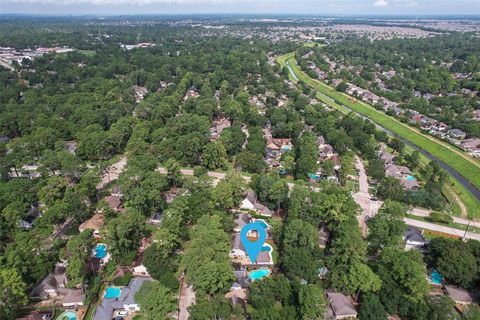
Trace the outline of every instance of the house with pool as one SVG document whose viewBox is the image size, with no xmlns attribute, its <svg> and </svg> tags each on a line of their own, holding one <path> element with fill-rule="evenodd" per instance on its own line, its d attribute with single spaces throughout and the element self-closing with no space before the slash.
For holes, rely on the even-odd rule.
<svg viewBox="0 0 480 320">
<path fill-rule="evenodd" d="M 257 266 L 274 266 L 272 255 L 273 248 L 269 244 L 265 243 L 261 251 L 258 255 L 256 261 L 252 264 L 250 260 L 240 239 L 240 234 L 232 234 L 231 246 L 231 250 L 229 255 L 235 262 L 239 263 L 243 266 L 248 266 L 252 267 Z"/>
<path fill-rule="evenodd" d="M 95 320 L 102 320 L 111 319 L 114 317 L 114 313 L 121 311 L 132 312 L 140 311 L 140 305 L 135 300 L 135 295 L 146 281 L 150 281 L 153 279 L 136 277 L 131 279 L 127 287 L 107 287 L 104 293 L 102 303 L 96 309 L 93 318 Z"/>
</svg>

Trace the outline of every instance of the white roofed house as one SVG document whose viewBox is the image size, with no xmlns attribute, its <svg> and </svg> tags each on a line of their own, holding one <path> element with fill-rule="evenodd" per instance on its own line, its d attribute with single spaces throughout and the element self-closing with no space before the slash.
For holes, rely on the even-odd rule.
<svg viewBox="0 0 480 320">
<path fill-rule="evenodd" d="M 243 201 L 241 202 L 240 207 L 241 209 L 254 210 L 255 208 L 256 199 L 256 195 L 254 191 L 253 190 L 249 190 L 246 195 Z"/>
</svg>

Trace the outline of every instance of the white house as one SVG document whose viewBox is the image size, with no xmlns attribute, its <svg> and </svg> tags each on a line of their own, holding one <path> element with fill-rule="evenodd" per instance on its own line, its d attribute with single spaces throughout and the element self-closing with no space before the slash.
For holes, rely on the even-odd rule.
<svg viewBox="0 0 480 320">
<path fill-rule="evenodd" d="M 251 210 L 255 210 L 256 196 L 254 192 L 255 191 L 249 190 L 244 200 L 241 202 L 240 207 L 242 209 Z"/>
</svg>

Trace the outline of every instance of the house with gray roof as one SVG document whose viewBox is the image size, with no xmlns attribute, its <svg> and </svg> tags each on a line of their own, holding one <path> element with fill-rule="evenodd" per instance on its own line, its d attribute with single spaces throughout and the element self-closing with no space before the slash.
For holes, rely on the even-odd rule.
<svg viewBox="0 0 480 320">
<path fill-rule="evenodd" d="M 232 283 L 231 290 L 236 290 L 241 289 L 248 288 L 249 283 L 250 281 L 246 274 L 245 270 L 234 270 L 234 272 L 233 272 L 236 279 L 234 283 L 233 284 Z"/>
<path fill-rule="evenodd" d="M 415 249 L 423 249 L 429 243 L 427 239 L 423 236 L 422 232 L 418 229 L 410 226 L 404 233 L 403 235 L 403 239 L 405 242 L 405 248 L 406 250 Z"/>
<path fill-rule="evenodd" d="M 102 320 L 111 319 L 114 311 L 121 311 L 134 312 L 140 310 L 140 306 L 135 300 L 135 295 L 146 281 L 152 281 L 148 278 L 132 278 L 130 281 L 128 286 L 121 289 L 121 294 L 119 298 L 105 298 L 102 300 L 102 304 L 97 307 L 93 319 L 96 320 Z"/>
<path fill-rule="evenodd" d="M 464 139 L 466 136 L 466 132 L 463 131 L 455 128 L 450 130 L 449 130 L 448 134 L 450 138 L 460 140 Z"/>
<path fill-rule="evenodd" d="M 235 222 L 235 226 L 234 231 L 236 232 L 240 232 L 243 227 L 250 222 L 251 218 L 249 214 L 245 213 L 240 213 L 236 215 L 236 217 L 234 221 Z"/>
<path fill-rule="evenodd" d="M 85 300 L 86 296 L 82 288 L 66 288 L 67 281 L 66 274 L 66 268 L 64 264 L 60 262 L 56 264 L 54 271 L 47 275 L 32 291 L 30 295 L 31 299 L 43 300 L 47 300 L 51 299 L 55 305 L 60 305 L 64 307 L 73 307 L 82 306 Z"/>
<path fill-rule="evenodd" d="M 329 305 L 327 311 L 325 315 L 325 319 L 333 319 L 338 320 L 350 318 L 357 318 L 357 312 L 352 300 L 348 297 L 339 292 L 326 291 L 327 300 L 329 301 Z"/>
</svg>

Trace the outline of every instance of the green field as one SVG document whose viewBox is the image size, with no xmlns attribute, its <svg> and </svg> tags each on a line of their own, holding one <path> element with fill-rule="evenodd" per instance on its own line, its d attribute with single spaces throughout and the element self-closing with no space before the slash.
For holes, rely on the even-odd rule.
<svg viewBox="0 0 480 320">
<path fill-rule="evenodd" d="M 309 85 L 318 91 L 317 98 L 323 102 L 344 112 L 347 110 L 345 106 L 356 112 L 365 116 L 387 129 L 410 141 L 421 148 L 427 151 L 453 168 L 469 180 L 474 185 L 480 189 L 480 163 L 457 149 L 456 148 L 434 138 L 423 134 L 417 130 L 377 110 L 372 106 L 347 95 L 339 92 L 322 82 L 311 78 L 299 68 L 294 58 L 294 53 L 290 53 L 279 57 L 278 60 L 282 67 L 288 64 L 298 79 Z M 452 188 L 467 208 L 469 217 L 480 217 L 480 210 L 477 199 L 461 184 L 451 176 L 450 182 Z M 294 77 L 289 74 L 290 80 L 295 81 Z"/>
</svg>

